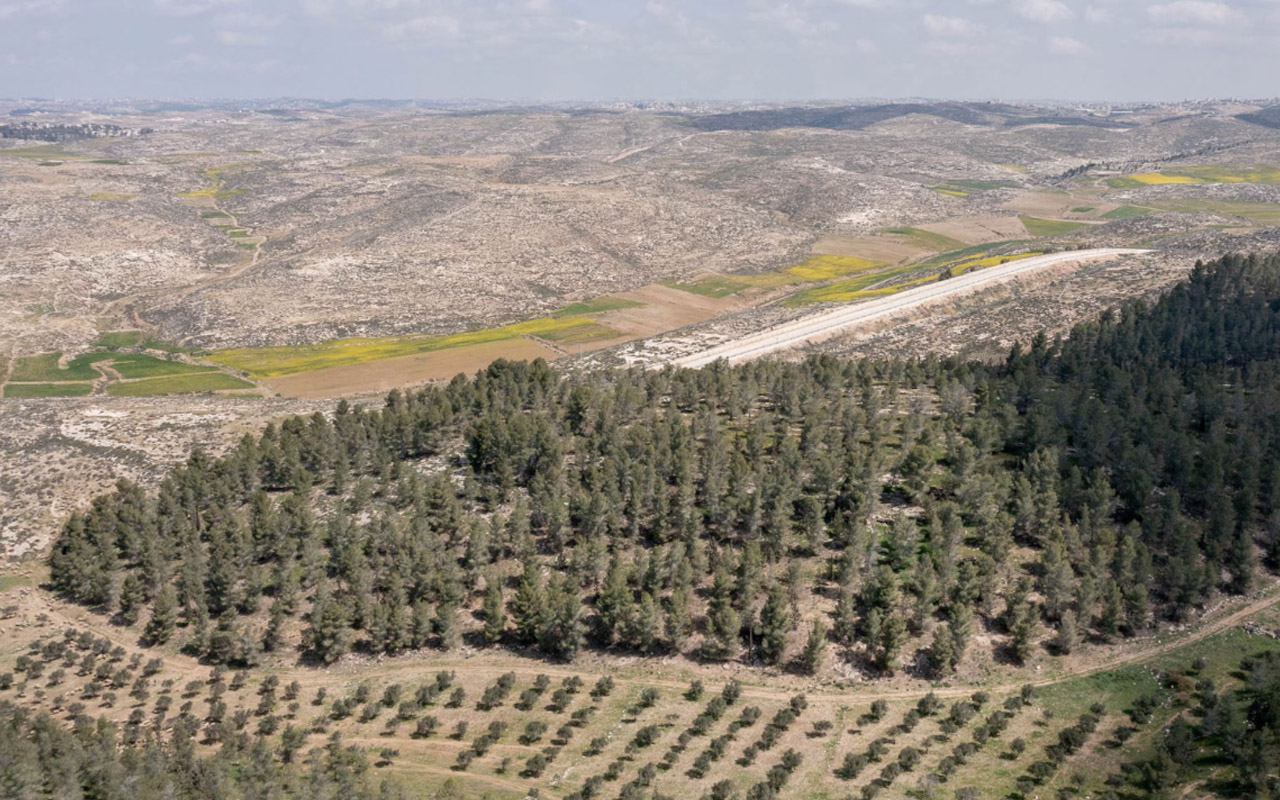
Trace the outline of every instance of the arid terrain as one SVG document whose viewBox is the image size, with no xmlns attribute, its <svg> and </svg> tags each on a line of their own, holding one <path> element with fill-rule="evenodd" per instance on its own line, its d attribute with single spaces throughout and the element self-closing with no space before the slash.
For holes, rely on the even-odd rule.
<svg viewBox="0 0 1280 800">
<path fill-rule="evenodd" d="M 1143 247 L 1155 253 L 1119 264 L 1057 269 L 823 342 L 822 349 L 877 354 L 956 353 L 992 357 L 1041 329 L 1058 331 L 1130 296 L 1149 295 L 1185 275 L 1196 258 L 1274 247 L 1280 215 L 1280 132 L 1242 103 L 1065 109 L 954 103 L 838 108 L 432 108 L 412 104 L 171 107 L 120 104 L 91 108 L 22 103 L 9 108 L 31 128 L 86 124 L 84 137 L 0 139 L 0 370 L 6 379 L 0 529 L 10 554 L 29 554 L 76 498 L 121 476 L 144 480 L 197 443 L 213 449 L 272 416 L 327 407 L 297 399 L 366 395 L 477 370 L 496 357 L 560 359 L 572 365 L 658 364 L 808 313 L 931 280 L 943 269 L 963 271 L 1060 248 Z"/>
<path fill-rule="evenodd" d="M 193 753 L 248 760 L 251 733 L 271 766 L 338 757 L 340 740 L 419 797 L 583 800 L 1128 797 L 1167 746 L 1173 722 L 1239 712 L 1263 663 L 1280 663 L 1280 593 L 1267 353 L 1204 329 L 1181 352 L 1238 352 L 1259 370 L 1165 363 L 1149 336 L 1090 353 L 1009 355 L 1135 299 L 1155 300 L 1211 258 L 1280 250 L 1280 105 L 1239 102 L 1082 106 L 902 102 L 830 106 L 626 105 L 516 107 L 402 102 L 65 103 L 0 100 L 0 337 L 0 703 L 69 719 L 110 718 L 126 739 L 191 737 Z M 1211 731 L 1172 797 L 1201 797 L 1229 772 Z M 1267 304 L 1233 299 L 1229 320 L 1268 329 Z M 1271 286 L 1246 259 L 1222 259 L 1221 273 Z M 1080 366 L 1105 355 L 1124 365 L 1088 377 Z M 818 353 L 879 361 L 782 363 Z M 884 362 L 952 355 L 974 362 Z M 591 370 L 620 367 L 613 381 L 591 381 Z"/>
</svg>

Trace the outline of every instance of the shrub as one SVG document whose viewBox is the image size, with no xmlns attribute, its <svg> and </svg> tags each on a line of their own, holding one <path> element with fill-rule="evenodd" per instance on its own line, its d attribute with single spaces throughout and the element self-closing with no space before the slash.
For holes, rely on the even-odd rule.
<svg viewBox="0 0 1280 800">
<path fill-rule="evenodd" d="M 591 690 L 590 695 L 593 699 L 601 699 L 608 696 L 614 690 L 614 679 L 610 676 L 604 676 L 599 679 Z"/>
</svg>

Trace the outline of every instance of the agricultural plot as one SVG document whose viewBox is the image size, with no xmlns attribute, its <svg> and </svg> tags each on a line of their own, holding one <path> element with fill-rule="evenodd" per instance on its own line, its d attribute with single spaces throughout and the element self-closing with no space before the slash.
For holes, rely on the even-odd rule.
<svg viewBox="0 0 1280 800">
<path fill-rule="evenodd" d="M 1280 184 L 1280 169 L 1271 166 L 1237 167 L 1211 165 L 1184 167 L 1157 172 L 1143 173 L 1108 179 L 1106 184 L 1113 188 L 1134 188 L 1157 185 L 1196 185 L 1226 183 Z"/>
<path fill-rule="evenodd" d="M 104 331 L 95 342 L 95 346 L 107 348 L 114 348 L 135 347 L 141 344 L 145 337 L 144 332 L 136 330 Z"/>
<path fill-rule="evenodd" d="M 3 385 L 3 397 L 8 398 L 43 398 L 88 396 L 92 391 L 92 383 L 15 383 L 11 382 Z"/>
<path fill-rule="evenodd" d="M 336 741 L 353 748 L 376 772 L 423 796 L 551 797 L 572 800 L 636 796 L 728 800 L 750 798 L 950 796 L 980 798 L 1050 796 L 1095 798 L 1124 785 L 1141 791 L 1147 772 L 1135 767 L 1159 757 L 1170 719 L 1199 723 L 1216 697 L 1248 692 L 1248 665 L 1280 651 L 1280 642 L 1233 627 L 1191 643 L 1160 650 L 1128 666 L 1019 684 L 982 682 L 886 692 L 846 686 L 802 692 L 774 682 L 678 677 L 678 670 L 642 671 L 606 665 L 548 664 L 503 657 L 481 668 L 447 651 L 428 650 L 411 657 L 349 664 L 339 678 L 267 655 L 267 663 L 239 669 L 203 666 L 175 646 L 144 648 L 131 628 L 77 625 L 58 604 L 42 604 L 43 620 L 17 632 L 0 647 L 0 700 L 33 711 L 50 708 L 59 715 L 113 722 L 124 745 L 189 726 L 202 753 L 234 739 L 260 740 L 277 759 L 299 759 Z M 1176 766 L 1185 781 L 1227 780 L 1232 769 L 1228 760 L 1205 757 Z M 28 580 L 0 582 L 0 599 L 26 617 Z M 1198 746 L 1209 754 L 1216 745 L 1203 739 Z M 1273 619 L 1268 609 L 1252 618 Z"/>
<path fill-rule="evenodd" d="M 1101 217 L 1106 220 L 1112 221 L 1132 218 L 1146 215 L 1151 213 L 1151 209 L 1132 205 L 1124 205 L 1102 214 Z"/>
<path fill-rule="evenodd" d="M 263 378 L 278 377 L 302 372 L 479 344 L 513 339 L 526 335 L 566 344 L 576 344 L 616 337 L 617 332 L 586 316 L 568 316 L 557 318 L 546 317 L 494 328 L 456 334 L 422 337 L 392 337 L 343 339 L 310 346 L 229 349 L 212 352 L 208 360 Z"/>
<path fill-rule="evenodd" d="M 99 371 L 93 368 L 93 364 L 112 357 L 110 353 L 97 352 L 82 355 L 69 359 L 63 367 L 61 363 L 62 353 L 49 353 L 15 359 L 9 377 L 9 382 L 48 382 L 71 381 L 92 381 L 101 377 Z"/>
<path fill-rule="evenodd" d="M 1088 226 L 1084 223 L 1062 220 L 1047 219 L 1028 216 L 1018 217 L 1030 235 L 1038 237 L 1049 237 L 1073 232 Z"/>
<path fill-rule="evenodd" d="M 908 242 L 924 249 L 936 252 L 944 252 L 964 247 L 965 243 L 951 237 L 914 227 L 895 227 L 887 229 L 883 232 L 905 237 Z"/>
<path fill-rule="evenodd" d="M 1153 207 L 1168 211 L 1212 214 L 1227 217 L 1238 217 L 1258 225 L 1280 225 L 1280 204 L 1209 199 L 1178 198 L 1162 200 L 1152 203 Z"/>
<path fill-rule="evenodd" d="M 256 388 L 253 384 L 231 375 L 216 371 L 206 371 L 195 374 L 179 374 L 136 380 L 109 383 L 106 388 L 106 394 L 113 396 L 148 396 L 234 390 L 248 390 Z"/>
</svg>

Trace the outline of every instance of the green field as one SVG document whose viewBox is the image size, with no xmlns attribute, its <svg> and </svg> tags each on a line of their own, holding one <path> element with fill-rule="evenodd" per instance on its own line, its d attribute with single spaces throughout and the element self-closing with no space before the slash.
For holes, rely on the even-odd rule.
<svg viewBox="0 0 1280 800">
<path fill-rule="evenodd" d="M 1280 168 L 1264 165 L 1249 167 L 1235 167 L 1220 165 L 1206 165 L 1204 166 L 1189 166 L 1149 173 L 1143 173 L 1107 179 L 1107 185 L 1113 188 L 1136 188 L 1155 185 L 1182 184 L 1194 185 L 1201 184 L 1236 183 L 1280 184 Z"/>
<path fill-rule="evenodd" d="M 691 282 L 685 282 L 666 279 L 658 281 L 660 284 L 674 289 L 712 298 L 723 298 L 749 288 L 749 284 L 727 277 L 714 275 L 697 278 Z"/>
<path fill-rule="evenodd" d="M 58 369 L 58 363 L 62 353 L 49 353 L 19 358 L 15 362 L 8 380 L 22 382 L 73 381 L 91 381 L 100 377 L 99 372 L 92 367 L 93 363 L 111 358 L 113 354 L 102 352 L 83 354 L 68 361 L 67 369 Z"/>
<path fill-rule="evenodd" d="M 1088 226 L 1084 223 L 1060 220 L 1054 220 L 1020 215 L 1019 219 L 1030 234 L 1037 237 L 1054 236 L 1069 233 Z"/>
<path fill-rule="evenodd" d="M 577 316 L 631 308 L 642 307 L 643 303 L 623 298 L 606 296 L 590 300 L 571 304 L 553 313 L 552 317 L 559 318 L 569 316 Z"/>
<path fill-rule="evenodd" d="M 529 335 L 567 344 L 574 344 L 616 337 L 618 333 L 588 317 L 571 316 L 559 318 L 544 317 L 501 327 L 447 335 L 339 339 L 315 345 L 227 349 L 212 352 L 208 360 L 263 378 L 276 377 L 307 371 L 471 345 L 513 339 L 523 335 Z"/>
<path fill-rule="evenodd" d="M 886 229 L 886 233 L 901 235 L 907 237 L 911 243 L 928 250 L 941 252 L 965 247 L 965 243 L 944 235 L 912 227 L 895 227 Z"/>
<path fill-rule="evenodd" d="M 1151 213 L 1151 209 L 1137 206 L 1125 205 L 1105 213 L 1101 215 L 1103 219 L 1110 220 L 1118 220 L 1147 215 Z"/>
<path fill-rule="evenodd" d="M 214 367 L 195 365 L 163 359 L 144 354 L 127 354 L 113 357 L 111 367 L 126 379 L 148 378 L 175 375 L 203 373 L 214 371 Z"/>
<path fill-rule="evenodd" d="M 28 158 L 49 159 L 88 159 L 85 154 L 67 150 L 56 144 L 43 144 L 16 148 L 0 148 L 0 155 Z"/>
<path fill-rule="evenodd" d="M 1088 213 L 1094 211 L 1096 207 L 1090 206 L 1080 206 L 1072 209 L 1072 213 Z"/>
<path fill-rule="evenodd" d="M 253 388 L 253 384 L 227 374 L 215 371 L 195 374 L 177 375 L 136 381 L 111 383 L 106 387 L 107 394 L 114 396 L 139 396 L 177 394 Z"/>
<path fill-rule="evenodd" d="M 134 347 L 142 343 L 144 336 L 143 331 L 133 330 L 103 332 L 95 343 L 96 346 L 109 348 Z"/>
<path fill-rule="evenodd" d="M 4 398 L 38 398 L 71 397 L 85 396 L 91 393 L 93 386 L 89 383 L 10 383 L 4 385 Z"/>
<path fill-rule="evenodd" d="M 1280 225 L 1280 204 L 1260 203 L 1233 201 L 1186 199 L 1177 199 L 1173 200 L 1162 200 L 1152 205 L 1164 210 L 1186 212 L 1198 212 L 1230 217 L 1240 217 L 1260 225 Z"/>
<path fill-rule="evenodd" d="M 670 280 L 660 281 L 662 285 L 692 293 L 715 298 L 722 298 L 750 288 L 771 289 L 837 279 L 866 272 L 884 266 L 882 262 L 851 256 L 817 254 L 796 265 L 780 270 L 753 274 L 713 275 L 702 276 L 691 282 L 681 282 Z"/>
<path fill-rule="evenodd" d="M 1018 188 L 1021 186 L 1017 182 L 1001 180 L 946 180 L 943 185 L 945 186 L 976 191 L 985 191 L 1003 188 Z"/>
</svg>

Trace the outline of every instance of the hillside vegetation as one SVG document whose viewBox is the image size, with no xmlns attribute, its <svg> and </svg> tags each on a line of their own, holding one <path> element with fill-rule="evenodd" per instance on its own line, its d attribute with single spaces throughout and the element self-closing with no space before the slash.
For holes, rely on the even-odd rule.
<svg viewBox="0 0 1280 800">
<path fill-rule="evenodd" d="M 68 521 L 49 556 L 51 583 L 64 596 L 137 631 L 150 646 L 175 646 L 208 664 L 250 668 L 293 651 L 309 664 L 332 664 L 351 651 L 388 654 L 420 649 L 488 648 L 499 661 L 515 654 L 571 662 L 585 650 L 779 667 L 802 674 L 970 680 L 994 664 L 1038 664 L 1090 651 L 1103 664 L 1113 643 L 1195 617 L 1215 596 L 1249 593 L 1280 558 L 1280 257 L 1230 257 L 1202 266 L 1154 306 L 1134 302 L 1053 342 L 1041 337 L 1000 363 L 842 361 L 829 357 L 680 371 L 559 374 L 543 363 L 496 363 L 471 379 L 389 396 L 381 409 L 338 406 L 334 414 L 286 419 L 217 460 L 197 451 L 151 495 L 126 482 Z M 1169 744 L 1157 760 L 1191 746 L 1223 748 L 1221 759 L 1245 765 L 1236 783 L 1267 791 L 1266 752 L 1275 728 L 1271 700 L 1275 659 L 1258 662 L 1245 702 L 1203 684 L 1196 695 L 1217 721 Z M 1075 754 L 1106 714 L 1099 707 L 1062 730 L 1059 756 Z M 803 757 L 795 751 L 750 790 L 761 800 L 781 792 Z M 286 783 L 304 779 L 266 750 L 239 753 Z M 308 766 L 342 782 L 342 746 L 337 739 Z M 769 748 L 807 706 L 802 695 L 777 711 Z M 933 739 L 905 748 L 884 786 L 915 766 Z M 1054 776 L 1052 754 L 1016 785 L 1023 796 Z M 1012 723 L 1016 701 L 984 722 L 982 740 Z M 851 780 L 882 754 L 872 748 L 835 773 Z M 483 687 L 481 705 L 501 706 L 516 682 Z M 628 757 L 661 734 L 658 720 L 634 733 Z M 725 739 L 698 766 L 698 779 L 716 777 Z M 941 735 L 966 725 L 988 699 L 975 697 Z M 658 773 L 642 770 L 624 796 L 640 797 Z M 502 729 L 458 762 L 460 772 L 504 734 Z M 715 784 L 707 796 L 727 800 L 739 790 Z M 22 717 L 9 735 L 47 723 Z M 904 730 L 940 710 L 920 707 Z M 1233 728 L 1245 715 L 1258 720 L 1246 735 Z M 525 768 L 539 778 L 554 753 Z M 525 747 L 545 732 L 528 720 Z M 645 707 L 641 691 L 627 713 L 634 720 Z"/>
</svg>

